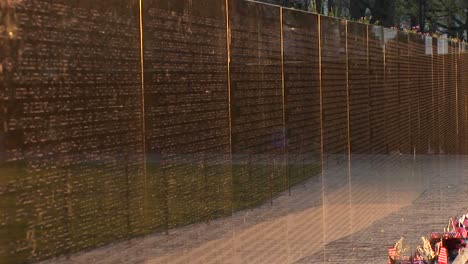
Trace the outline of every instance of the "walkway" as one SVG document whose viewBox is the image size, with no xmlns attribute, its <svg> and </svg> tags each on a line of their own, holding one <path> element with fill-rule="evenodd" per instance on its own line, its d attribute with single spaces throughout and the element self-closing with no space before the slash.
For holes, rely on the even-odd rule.
<svg viewBox="0 0 468 264">
<path fill-rule="evenodd" d="M 268 204 L 256 209 L 237 213 L 230 218 L 189 226 L 171 231 L 169 235 L 159 234 L 118 243 L 87 252 L 74 255 L 69 258 L 58 258 L 44 263 L 136 263 L 157 264 L 162 263 L 193 264 L 284 263 L 385 263 L 387 247 L 391 245 L 401 236 L 407 237 L 413 245 L 422 235 L 426 235 L 433 230 L 440 230 L 447 223 L 448 217 L 454 216 L 467 209 L 467 188 L 468 158 L 452 156 L 420 156 L 415 159 L 411 156 L 374 156 L 372 157 L 354 157 L 350 174 L 346 162 L 329 167 L 323 175 L 293 189 L 290 197 L 287 192 L 275 199 L 272 205 Z"/>
</svg>

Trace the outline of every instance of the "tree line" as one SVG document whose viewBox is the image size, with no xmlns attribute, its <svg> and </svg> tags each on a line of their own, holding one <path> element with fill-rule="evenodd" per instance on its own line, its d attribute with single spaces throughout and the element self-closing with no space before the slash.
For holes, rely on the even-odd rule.
<svg viewBox="0 0 468 264">
<path fill-rule="evenodd" d="M 288 7 L 310 11 L 322 14 L 354 20 L 360 20 L 375 24 L 379 24 L 386 27 L 393 27 L 427 33 L 442 35 L 463 40 L 468 40 L 468 0 L 259 0 Z"/>
</svg>

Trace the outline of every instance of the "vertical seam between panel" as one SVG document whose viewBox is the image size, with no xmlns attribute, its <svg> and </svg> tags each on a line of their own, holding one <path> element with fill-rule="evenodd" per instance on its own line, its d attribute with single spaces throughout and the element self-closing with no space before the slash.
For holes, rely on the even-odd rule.
<svg viewBox="0 0 468 264">
<path fill-rule="evenodd" d="M 231 38 L 229 18 L 229 0 L 225 0 L 225 9 L 226 31 L 226 48 L 227 52 L 226 57 L 227 55 L 227 78 L 228 100 L 228 109 L 229 143 L 229 166 L 230 174 L 231 196 L 231 216 L 234 212 L 234 197 L 233 174 L 233 164 L 232 129 L 232 106 L 231 75 L 230 71 L 231 55 Z"/>
<path fill-rule="evenodd" d="M 283 9 L 284 8 L 280 7 L 280 37 L 281 59 L 281 71 L 282 93 L 282 111 L 283 133 L 283 145 L 284 149 L 283 151 L 284 155 L 283 162 L 285 167 L 286 179 L 288 190 L 289 195 L 291 195 L 291 191 L 289 169 L 288 143 L 287 137 L 286 116 L 286 103 L 285 82 L 284 59 L 284 53 L 283 20 Z"/>
<path fill-rule="evenodd" d="M 145 130 L 146 132 L 145 115 L 145 99 L 144 94 L 145 96 L 144 72 L 144 54 L 143 31 L 143 0 L 139 0 L 139 20 L 140 42 L 140 54 L 141 88 L 141 94 L 140 92 L 141 100 L 141 125 L 142 133 L 143 155 L 143 164 L 144 186 L 144 193 L 143 210 L 144 220 L 145 226 L 147 221 L 147 168 L 146 145 L 146 135 Z"/>
<path fill-rule="evenodd" d="M 350 98 L 349 75 L 349 57 L 348 50 L 349 52 L 348 45 L 348 27 L 349 21 L 345 20 L 345 47 L 346 69 L 346 89 L 347 99 L 346 97 L 347 105 L 347 128 L 348 160 L 348 186 L 349 184 L 348 190 L 349 208 L 350 212 L 351 232 L 353 231 L 353 222 L 352 201 L 352 197 L 351 164 L 351 135 L 350 131 L 351 127 L 350 120 Z"/>
<path fill-rule="evenodd" d="M 324 250 L 325 248 L 325 215 L 324 192 L 324 154 L 324 150 L 323 127 L 323 105 L 322 72 L 322 28 L 321 24 L 322 24 L 321 20 L 322 16 L 317 14 L 318 28 L 318 37 L 319 73 L 319 81 L 320 87 L 319 91 L 320 99 L 320 135 L 321 141 L 320 145 L 321 151 L 321 183 L 322 217 L 322 244 Z M 326 253 L 322 254 L 325 262 Z"/>
</svg>

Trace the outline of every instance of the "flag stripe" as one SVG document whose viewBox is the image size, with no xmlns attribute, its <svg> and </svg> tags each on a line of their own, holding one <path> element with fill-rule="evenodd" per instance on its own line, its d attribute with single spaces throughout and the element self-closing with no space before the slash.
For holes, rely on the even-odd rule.
<svg viewBox="0 0 468 264">
<path fill-rule="evenodd" d="M 447 249 L 444 247 L 443 246 L 440 250 L 440 252 L 438 258 L 438 263 L 441 264 L 448 264 L 447 255 Z"/>
</svg>

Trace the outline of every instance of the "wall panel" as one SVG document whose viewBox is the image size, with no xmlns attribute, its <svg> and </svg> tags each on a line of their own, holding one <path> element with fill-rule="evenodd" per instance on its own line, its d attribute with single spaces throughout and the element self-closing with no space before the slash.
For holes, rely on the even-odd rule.
<svg viewBox="0 0 468 264">
<path fill-rule="evenodd" d="M 324 158 L 325 164 L 331 163 L 332 164 L 345 160 L 348 152 L 348 134 L 347 111 L 346 48 L 346 34 L 345 21 L 328 17 L 321 17 L 321 45 L 322 87 L 322 110 Z"/>
<path fill-rule="evenodd" d="M 457 135 L 457 145 L 456 152 L 457 154 L 464 153 L 465 140 L 464 136 L 466 132 L 464 124 L 464 113 L 465 115 L 463 104 L 464 106 L 464 102 L 463 93 L 465 92 L 463 88 L 463 77 L 462 73 L 463 71 L 462 50 L 463 48 L 462 43 L 456 43 L 456 80 L 457 84 L 456 89 L 457 96 L 456 100 L 457 108 L 457 114 L 456 118 L 458 134 Z"/>
<path fill-rule="evenodd" d="M 320 94 L 319 57 L 318 28 L 318 18 L 316 15 L 284 9 L 283 14 L 283 35 L 284 57 L 285 113 L 288 160 L 288 168 L 289 184 L 292 186 L 313 176 L 320 172 L 321 155 L 320 136 Z"/>
<path fill-rule="evenodd" d="M 438 51 L 434 49 L 434 38 L 426 36 L 425 39 L 425 51 L 426 76 L 430 83 L 431 96 L 430 111 L 429 141 L 428 152 L 430 154 L 438 154 L 438 130 L 437 105 L 436 91 L 437 87 L 435 74 L 434 71 L 434 55 Z"/>
<path fill-rule="evenodd" d="M 468 135 L 467 137 L 468 129 L 468 47 L 466 43 L 462 43 L 460 47 L 460 53 L 459 76 L 460 84 L 458 87 L 459 118 L 459 136 L 460 140 L 459 145 L 461 149 L 458 150 L 459 154 L 468 154 Z"/>
<path fill-rule="evenodd" d="M 384 61 L 384 49 L 383 28 L 376 26 L 369 26 L 369 36 L 368 40 L 369 44 L 369 69 L 370 91 L 370 95 L 371 101 L 370 105 L 371 133 L 371 141 L 372 153 L 377 154 L 385 154 L 387 151 L 385 127 L 386 122 L 385 120 L 386 110 L 384 72 L 385 74 Z"/>
<path fill-rule="evenodd" d="M 368 57 L 367 28 L 364 24 L 348 22 L 347 48 L 348 52 L 348 82 L 349 86 L 350 136 L 350 146 L 352 154 L 367 154 L 371 153 L 370 136 L 370 101 Z"/>
<path fill-rule="evenodd" d="M 398 33 L 396 30 L 388 29 L 384 28 L 385 56 L 385 103 L 386 107 L 385 116 L 385 127 L 386 149 L 386 154 L 398 153 L 399 149 L 399 78 L 399 74 Z"/>
<path fill-rule="evenodd" d="M 427 84 L 426 86 L 427 79 L 424 75 L 424 64 L 425 48 L 423 36 L 416 34 L 410 34 L 409 36 L 410 72 L 410 96 L 411 100 L 410 109 L 410 117 L 411 139 L 412 145 L 417 154 L 423 154 L 427 153 L 429 137 L 427 128 L 428 122 L 428 102 L 430 102 L 430 90 L 427 90 Z"/>
<path fill-rule="evenodd" d="M 225 9 L 224 2 L 214 1 L 195 2 L 182 0 L 154 0 L 145 2 L 143 20 L 145 21 L 144 32 L 145 106 L 145 125 L 148 178 L 151 182 L 149 192 L 151 196 L 148 200 L 150 219 L 154 219 L 155 229 L 164 220 L 169 227 L 189 224 L 230 214 L 231 206 L 228 200 L 231 195 L 230 185 L 229 152 L 229 108 L 228 99 Z"/>
<path fill-rule="evenodd" d="M 237 0 L 239 1 L 230 1 L 230 6 L 231 62 L 232 116 L 232 138 L 234 163 L 233 180 L 234 209 L 237 210 L 256 205 L 272 198 L 278 192 L 287 188 L 286 171 L 283 164 L 284 160 L 283 110 L 282 93 L 282 70 L 280 8 L 273 6 Z"/>
<path fill-rule="evenodd" d="M 445 95 L 444 91 L 445 87 L 444 78 L 445 78 L 444 65 L 444 56 L 443 58 L 445 44 L 443 39 L 434 39 L 433 69 L 433 75 L 435 88 L 434 90 L 436 114 L 437 123 L 436 129 L 437 135 L 436 139 L 438 142 L 438 154 L 445 154 L 445 135 L 444 137 L 446 120 L 444 117 L 445 101 Z"/>
<path fill-rule="evenodd" d="M 421 139 L 420 152 L 422 154 L 433 154 L 433 149 L 434 149 L 432 144 L 433 134 L 432 127 L 433 129 L 432 116 L 433 105 L 432 98 L 432 48 L 431 44 L 432 42 L 431 37 L 423 36 L 421 42 L 420 40 L 421 57 L 420 63 L 421 73 L 420 81 L 421 85 L 421 89 L 419 90 L 420 106 L 420 133 L 422 140 Z"/>
<path fill-rule="evenodd" d="M 1 91 L 4 126 L 1 133 L 2 143 L 0 163 L 0 198 L 3 208 L 8 207 L 8 215 L 0 214 L 0 260 L 8 262 L 23 262 L 27 259 L 36 259 L 79 250 L 120 239 L 139 227 L 137 223 L 142 216 L 143 190 L 144 185 L 141 122 L 141 96 L 138 1 L 123 1 L 109 5 L 93 1 L 26 1 L 19 4 L 15 1 L 2 3 L 9 17 L 2 20 L 3 26 L 8 29 L 9 38 L 2 38 L 2 61 L 9 61 L 9 67 L 3 67 Z"/>
<path fill-rule="evenodd" d="M 447 54 L 444 55 L 445 63 L 444 62 L 445 84 L 445 113 L 446 125 L 444 134 L 445 138 L 447 154 L 455 154 L 457 146 L 457 138 L 456 115 L 457 110 L 456 106 L 456 59 L 455 52 L 456 54 L 455 45 L 456 43 L 449 41 L 447 43 Z"/>
<path fill-rule="evenodd" d="M 400 152 L 403 154 L 413 154 L 413 148 L 411 142 L 410 115 L 410 106 L 411 102 L 409 80 L 409 53 L 408 38 L 408 34 L 403 32 L 398 32 L 399 54 L 399 106 L 400 104 L 399 111 L 400 147 Z"/>
</svg>

